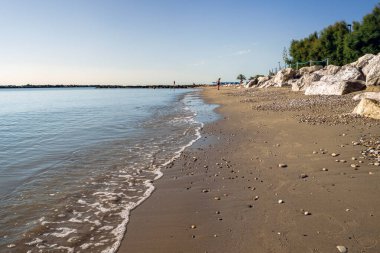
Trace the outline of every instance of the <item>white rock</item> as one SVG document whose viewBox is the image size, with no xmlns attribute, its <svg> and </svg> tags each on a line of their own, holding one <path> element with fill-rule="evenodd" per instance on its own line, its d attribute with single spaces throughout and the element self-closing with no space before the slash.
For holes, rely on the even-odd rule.
<svg viewBox="0 0 380 253">
<path fill-rule="evenodd" d="M 376 100 L 366 99 L 362 99 L 358 105 L 354 108 L 353 113 L 353 114 L 357 114 L 362 115 L 366 117 L 377 119 L 380 119 L 380 102 L 374 101 Z"/>
<path fill-rule="evenodd" d="M 281 200 L 278 200 L 279 205 L 280 204 L 284 203 L 284 201 L 280 199 Z"/>
<path fill-rule="evenodd" d="M 340 253 L 344 253 L 348 252 L 348 249 L 344 246 L 336 246 L 336 247 Z"/>
<path fill-rule="evenodd" d="M 366 84 L 367 86 L 371 86 L 380 85 L 380 54 L 378 54 L 378 55 L 372 58 L 369 62 L 362 70 L 366 77 Z"/>
<path fill-rule="evenodd" d="M 375 100 L 379 102 L 380 102 L 380 92 L 366 92 L 358 94 L 353 97 L 353 100 L 357 101 L 361 101 L 360 100 L 365 98 L 368 99 Z"/>
</svg>

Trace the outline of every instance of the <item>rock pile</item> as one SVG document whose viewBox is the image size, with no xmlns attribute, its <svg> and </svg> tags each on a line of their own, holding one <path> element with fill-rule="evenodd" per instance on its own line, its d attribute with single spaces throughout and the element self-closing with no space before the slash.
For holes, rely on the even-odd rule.
<svg viewBox="0 0 380 253">
<path fill-rule="evenodd" d="M 346 65 L 341 67 L 339 66 L 330 65 L 323 68 L 322 66 L 314 66 L 306 67 L 296 70 L 289 68 L 283 69 L 273 76 L 260 77 L 249 82 L 246 86 L 247 88 L 254 87 L 260 88 L 279 87 L 291 87 L 292 91 L 302 91 L 307 95 L 325 95 L 332 96 L 343 95 L 354 92 L 364 90 L 369 87 L 380 86 L 380 53 L 376 55 L 368 54 L 361 57 L 355 62 Z M 359 104 L 352 113 L 376 119 L 380 119 L 380 92 L 372 92 L 370 93 L 364 93 L 354 97 L 354 100 L 361 100 Z"/>
</svg>

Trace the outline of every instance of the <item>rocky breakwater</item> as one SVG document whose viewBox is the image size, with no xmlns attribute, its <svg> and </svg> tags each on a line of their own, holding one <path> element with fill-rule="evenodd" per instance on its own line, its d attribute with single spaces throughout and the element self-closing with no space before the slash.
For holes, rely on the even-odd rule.
<svg viewBox="0 0 380 253">
<path fill-rule="evenodd" d="M 289 68 L 283 69 L 273 76 L 260 77 L 245 87 L 254 87 L 260 88 L 279 87 L 290 87 L 294 91 L 302 91 L 306 95 L 343 95 L 354 92 L 370 89 L 380 90 L 380 53 L 376 55 L 368 54 L 361 57 L 355 62 L 342 66 L 329 65 L 325 67 L 319 66 L 314 66 L 306 67 L 296 70 Z M 361 95 L 355 98 L 355 100 L 361 100 L 359 104 L 352 113 L 378 119 L 380 119 L 380 92 L 372 92 L 371 94 Z"/>
</svg>

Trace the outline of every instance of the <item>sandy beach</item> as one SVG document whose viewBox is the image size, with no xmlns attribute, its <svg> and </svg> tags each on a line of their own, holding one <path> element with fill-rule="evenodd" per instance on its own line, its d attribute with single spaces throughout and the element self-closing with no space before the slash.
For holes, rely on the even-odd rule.
<svg viewBox="0 0 380 253">
<path fill-rule="evenodd" d="M 224 86 L 219 92 L 214 88 L 204 88 L 202 95 L 207 102 L 221 105 L 216 111 L 221 115 L 220 120 L 205 126 L 202 131 L 202 138 L 194 145 L 183 153 L 180 158 L 162 170 L 164 176 L 154 183 L 156 190 L 149 199 L 132 211 L 124 240 L 118 253 L 138 252 L 283 252 L 300 253 L 339 252 L 336 246 L 344 246 L 351 252 L 380 253 L 380 169 L 378 165 L 380 128 L 379 121 L 349 115 L 357 103 L 351 99 L 354 94 L 332 97 L 308 96 L 282 88 L 272 89 L 250 89 L 242 90 Z"/>
</svg>

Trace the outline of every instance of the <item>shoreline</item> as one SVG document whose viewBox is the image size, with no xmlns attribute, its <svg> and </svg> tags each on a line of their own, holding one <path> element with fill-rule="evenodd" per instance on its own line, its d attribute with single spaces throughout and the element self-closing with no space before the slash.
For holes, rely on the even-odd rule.
<svg viewBox="0 0 380 253">
<path fill-rule="evenodd" d="M 222 105 L 216 110 L 223 116 L 218 121 L 204 126 L 201 139 L 185 151 L 173 164 L 162 169 L 163 177 L 155 183 L 156 190 L 148 199 L 132 211 L 125 235 L 118 252 L 305 252 L 338 252 L 335 246 L 344 245 L 351 252 L 378 252 L 380 248 L 380 201 L 377 197 L 379 186 L 380 167 L 374 165 L 370 156 L 364 157 L 361 153 L 369 141 L 378 140 L 380 130 L 378 121 L 360 118 L 341 117 L 341 112 L 348 111 L 349 99 L 332 103 L 335 109 L 318 110 L 307 104 L 309 98 L 285 89 L 273 98 L 270 91 L 255 90 L 250 92 L 223 87 L 218 94 L 216 89 L 206 88 L 202 91 L 206 102 Z M 295 110 L 291 108 L 278 108 L 276 102 L 295 100 L 308 110 Z M 286 168 L 279 168 L 279 164 L 285 164 Z M 340 154 L 333 158 L 332 153 Z M 353 141 L 361 144 L 352 145 Z M 209 142 L 208 138 L 216 140 Z"/>
</svg>

